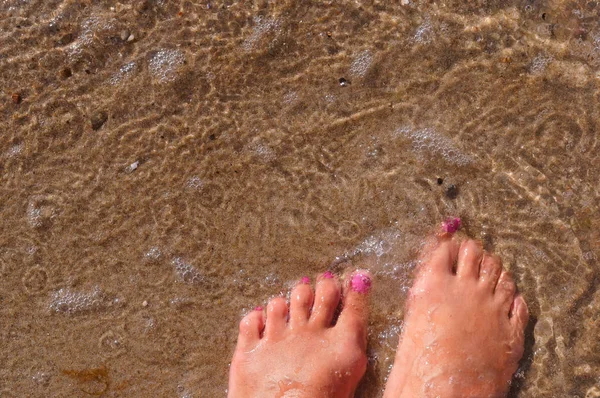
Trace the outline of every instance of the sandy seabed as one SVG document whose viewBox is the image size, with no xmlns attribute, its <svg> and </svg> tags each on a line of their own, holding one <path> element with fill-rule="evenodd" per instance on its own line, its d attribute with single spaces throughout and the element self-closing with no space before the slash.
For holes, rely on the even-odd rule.
<svg viewBox="0 0 600 398">
<path fill-rule="evenodd" d="M 465 231 L 502 256 L 529 304 L 533 318 L 527 333 L 526 354 L 510 394 L 519 397 L 600 397 L 600 200 L 599 185 L 600 5 L 593 1 L 303 1 L 145 1 L 1 0 L 0 5 L 0 397 L 149 397 L 223 397 L 239 318 L 251 308 L 287 291 L 300 276 L 361 266 L 375 274 L 369 341 L 369 370 L 356 396 L 380 397 L 402 326 L 404 301 L 422 239 L 446 216 L 461 216 Z"/>
</svg>

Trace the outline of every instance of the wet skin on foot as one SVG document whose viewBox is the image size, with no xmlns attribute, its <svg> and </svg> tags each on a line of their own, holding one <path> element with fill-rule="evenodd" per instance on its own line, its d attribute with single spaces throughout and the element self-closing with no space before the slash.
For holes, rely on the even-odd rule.
<svg viewBox="0 0 600 398">
<path fill-rule="evenodd" d="M 524 330 L 528 320 L 528 309 L 523 297 L 516 293 L 515 283 L 509 273 L 503 269 L 500 258 L 483 251 L 481 244 L 472 240 L 460 241 L 449 234 L 443 234 L 425 255 L 408 299 L 405 324 L 393 367 L 388 379 L 384 398 L 411 397 L 505 397 L 512 377 L 523 354 Z"/>
<path fill-rule="evenodd" d="M 271 299 L 265 312 L 259 307 L 245 316 L 240 323 L 238 341 L 230 369 L 228 397 L 233 398 L 260 397 L 351 397 L 366 369 L 366 346 L 368 305 L 367 301 L 372 279 L 367 271 L 357 271 L 341 281 L 329 271 L 317 277 L 315 291 L 311 286 L 309 278 L 303 277 L 292 291 L 289 306 L 282 297 Z M 341 299 L 342 308 L 336 323 L 332 323 Z"/>
</svg>

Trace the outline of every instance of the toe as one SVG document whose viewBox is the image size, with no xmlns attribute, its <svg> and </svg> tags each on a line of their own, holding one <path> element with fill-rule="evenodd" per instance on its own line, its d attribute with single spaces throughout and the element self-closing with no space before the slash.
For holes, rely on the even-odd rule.
<svg viewBox="0 0 600 398">
<path fill-rule="evenodd" d="M 288 305 L 283 297 L 272 298 L 267 307 L 266 325 L 264 335 L 268 338 L 276 338 L 281 336 L 284 332 L 287 326 Z"/>
<path fill-rule="evenodd" d="M 514 298 L 512 302 L 510 314 L 510 320 L 512 325 L 519 331 L 523 332 L 529 320 L 529 314 L 528 307 L 524 299 L 521 294 L 517 294 Z"/>
<path fill-rule="evenodd" d="M 310 311 L 312 307 L 314 296 L 313 290 L 310 285 L 310 280 L 305 276 L 296 286 L 292 291 L 290 299 L 290 327 L 293 328 L 301 327 L 307 323 L 310 315 Z"/>
<path fill-rule="evenodd" d="M 495 299 L 501 306 L 502 310 L 506 315 L 508 317 L 512 302 L 513 302 L 516 291 L 516 287 L 513 279 L 509 271 L 503 270 L 500 275 L 499 279 L 494 292 Z"/>
<path fill-rule="evenodd" d="M 523 353 L 524 345 L 524 332 L 529 319 L 529 313 L 527 305 L 523 297 L 518 293 L 514 298 L 511 309 L 510 318 L 510 322 L 513 329 L 513 333 L 514 337 L 512 350 L 517 360 L 520 359 Z"/>
<path fill-rule="evenodd" d="M 457 275 L 464 278 L 468 278 L 477 279 L 479 275 L 481 261 L 483 254 L 482 243 L 469 239 L 462 242 L 458 253 L 457 268 Z"/>
<path fill-rule="evenodd" d="M 437 239 L 436 242 L 431 245 L 427 245 L 422 256 L 423 271 L 428 273 L 443 274 L 449 275 L 453 273 L 453 268 L 456 263 L 459 247 L 458 242 L 455 238 L 444 236 Z"/>
<path fill-rule="evenodd" d="M 317 281 L 315 296 L 312 315 L 311 314 L 310 322 L 320 327 L 330 327 L 340 299 L 340 288 L 336 277 L 331 272 L 327 272 L 320 276 Z"/>
<path fill-rule="evenodd" d="M 246 349 L 255 345 L 259 342 L 264 326 L 264 316 L 262 307 L 258 307 L 249 313 L 241 320 L 239 325 L 238 346 L 243 349 Z"/>
<path fill-rule="evenodd" d="M 355 337 L 362 348 L 366 348 L 367 328 L 367 322 L 369 309 L 368 304 L 368 294 L 371 288 L 372 278 L 369 272 L 365 270 L 358 270 L 350 275 L 346 280 L 344 284 L 343 295 L 343 307 L 337 323 L 335 327 L 344 329 L 345 333 Z"/>
<path fill-rule="evenodd" d="M 491 292 L 494 292 L 499 277 L 502 270 L 502 265 L 501 260 L 498 256 L 488 253 L 484 253 L 483 258 L 481 264 L 479 276 L 480 282 L 485 288 Z"/>
</svg>

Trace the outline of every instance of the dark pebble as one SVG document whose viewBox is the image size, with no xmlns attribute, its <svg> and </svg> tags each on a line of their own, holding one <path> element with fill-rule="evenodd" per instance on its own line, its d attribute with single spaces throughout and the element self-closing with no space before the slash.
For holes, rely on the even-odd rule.
<svg viewBox="0 0 600 398">
<path fill-rule="evenodd" d="M 62 46 L 66 45 L 72 42 L 73 40 L 73 34 L 69 33 L 64 35 L 58 40 L 58 44 Z"/>
<path fill-rule="evenodd" d="M 442 185 L 444 181 L 443 178 L 439 178 L 438 176 L 437 180 L 437 184 L 440 185 Z"/>
<path fill-rule="evenodd" d="M 210 136 L 208 137 L 210 141 L 212 141 L 216 139 L 216 138 L 215 134 L 210 134 L 212 135 L 208 135 Z"/>
<path fill-rule="evenodd" d="M 91 125 L 93 130 L 97 130 L 101 128 L 108 118 L 107 112 L 103 111 L 98 111 L 93 114 L 92 115 L 90 121 L 91 121 Z"/>
<path fill-rule="evenodd" d="M 69 68 L 63 68 L 60 73 L 61 77 L 64 79 L 68 78 L 72 76 L 72 70 Z"/>
<path fill-rule="evenodd" d="M 351 83 L 350 82 L 344 78 L 343 77 L 339 78 L 339 82 L 340 86 L 344 87 L 345 86 L 346 86 Z"/>
<path fill-rule="evenodd" d="M 148 11 L 151 7 L 150 2 L 151 1 L 145 0 L 138 2 L 135 8 L 137 9 L 135 10 L 141 13 Z"/>
<path fill-rule="evenodd" d="M 451 199 L 455 199 L 458 195 L 458 188 L 456 185 L 452 184 L 448 186 L 448 187 L 446 190 L 446 196 Z"/>
</svg>

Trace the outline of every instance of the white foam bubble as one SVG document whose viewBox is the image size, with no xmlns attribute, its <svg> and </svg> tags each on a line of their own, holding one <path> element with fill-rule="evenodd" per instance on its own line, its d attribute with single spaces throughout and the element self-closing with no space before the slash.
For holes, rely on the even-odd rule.
<svg viewBox="0 0 600 398">
<path fill-rule="evenodd" d="M 158 260 L 161 256 L 162 254 L 159 248 L 157 247 L 151 247 L 144 255 L 144 257 L 148 260 L 153 261 Z"/>
<path fill-rule="evenodd" d="M 394 136 L 404 136 L 412 141 L 414 151 L 420 154 L 438 155 L 448 162 L 462 166 L 472 163 L 471 157 L 463 153 L 455 144 L 453 140 L 441 134 L 430 128 L 419 129 L 401 128 L 395 131 Z"/>
<path fill-rule="evenodd" d="M 390 321 L 390 325 L 385 329 L 378 334 L 378 340 L 381 345 L 390 348 L 388 349 L 393 349 L 397 348 L 399 336 L 401 335 L 403 327 L 403 320 L 395 320 L 387 319 Z"/>
<path fill-rule="evenodd" d="M 242 46 L 244 50 L 249 51 L 253 49 L 258 41 L 267 33 L 278 28 L 280 26 L 280 22 L 273 18 L 269 18 L 261 16 L 258 16 L 253 19 L 255 24 L 252 32 L 250 36 L 243 42 Z"/>
<path fill-rule="evenodd" d="M 133 61 L 122 66 L 117 73 L 114 74 L 109 80 L 109 84 L 113 85 L 117 85 L 118 84 L 122 81 L 130 77 L 133 73 L 136 67 L 136 63 L 137 62 Z"/>
<path fill-rule="evenodd" d="M 295 91 L 290 91 L 283 96 L 283 102 L 286 104 L 292 104 L 296 102 L 299 98 L 299 96 L 297 92 Z"/>
<path fill-rule="evenodd" d="M 44 386 L 44 387 L 49 385 L 51 379 L 51 375 L 49 372 L 37 371 L 32 377 L 33 381 L 38 384 Z"/>
<path fill-rule="evenodd" d="M 424 44 L 430 43 L 433 39 L 433 27 L 431 22 L 428 18 L 417 28 L 413 37 L 414 41 L 419 43 Z"/>
<path fill-rule="evenodd" d="M 40 227 L 42 225 L 42 221 L 41 208 L 37 207 L 33 202 L 29 202 L 28 204 L 27 211 L 27 220 L 30 226 L 34 228 Z"/>
<path fill-rule="evenodd" d="M 6 153 L 6 157 L 11 158 L 20 155 L 24 147 L 23 144 L 18 144 L 11 146 Z"/>
<path fill-rule="evenodd" d="M 86 292 L 73 291 L 67 288 L 62 288 L 52 294 L 50 305 L 51 310 L 58 313 L 73 314 L 85 312 L 100 309 L 109 305 L 109 301 L 105 294 L 96 286 L 92 291 Z"/>
<path fill-rule="evenodd" d="M 159 83 L 166 83 L 175 80 L 177 73 L 177 69 L 185 62 L 185 56 L 182 51 L 174 49 L 161 49 L 152 56 L 149 61 L 149 68 L 150 72 Z"/>
<path fill-rule="evenodd" d="M 542 73 L 553 60 L 553 58 L 549 56 L 542 54 L 538 54 L 532 61 L 529 67 L 530 72 L 533 74 L 538 74 Z"/>
<path fill-rule="evenodd" d="M 107 21 L 102 19 L 98 16 L 92 16 L 84 20 L 81 25 L 78 37 L 68 46 L 67 51 L 68 57 L 74 60 L 79 58 L 83 52 L 84 49 L 92 44 L 95 36 L 98 32 L 112 29 L 114 26 L 114 21 Z"/>
<path fill-rule="evenodd" d="M 261 140 L 262 139 L 258 139 L 248 145 L 247 149 L 255 155 L 261 160 L 265 162 L 268 162 L 276 159 L 276 154 L 274 150 L 266 143 Z"/>
<path fill-rule="evenodd" d="M 204 182 L 197 176 L 192 176 L 186 183 L 186 187 L 193 189 L 200 189 L 204 184 Z"/>
<path fill-rule="evenodd" d="M 192 265 L 186 262 L 180 257 L 177 257 L 172 260 L 172 264 L 174 267 L 175 272 L 180 281 L 187 283 L 199 283 L 204 280 L 204 276 Z"/>
<path fill-rule="evenodd" d="M 371 235 L 367 237 L 353 249 L 347 252 L 342 256 L 336 258 L 336 261 L 342 261 L 345 259 L 351 258 L 355 256 L 362 255 L 370 256 L 372 255 L 378 258 L 383 256 L 390 252 L 393 247 L 402 236 L 401 231 L 394 229 L 386 229 L 388 230 L 379 231 L 379 233 Z"/>
<path fill-rule="evenodd" d="M 368 71 L 371 65 L 373 60 L 373 56 L 369 50 L 365 50 L 360 53 L 353 61 L 350 67 L 350 73 L 355 76 L 364 77 Z"/>
</svg>

